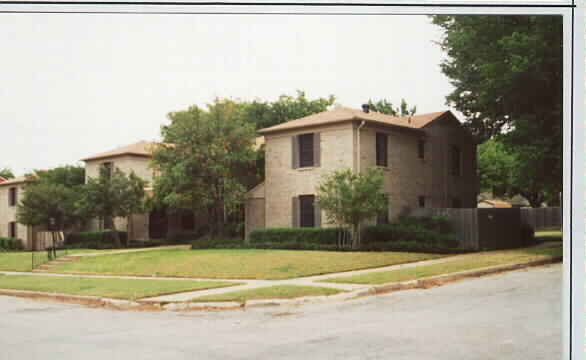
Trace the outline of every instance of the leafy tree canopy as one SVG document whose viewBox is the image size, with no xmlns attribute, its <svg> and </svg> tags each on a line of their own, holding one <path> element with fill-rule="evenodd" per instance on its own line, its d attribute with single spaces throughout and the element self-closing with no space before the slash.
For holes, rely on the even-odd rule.
<svg viewBox="0 0 586 360">
<path fill-rule="evenodd" d="M 416 112 L 416 106 L 409 107 L 408 103 L 403 99 L 401 99 L 400 107 L 395 107 L 392 103 L 386 99 L 382 99 L 375 102 L 373 102 L 370 98 L 367 104 L 368 104 L 371 110 L 374 111 L 394 116 L 413 116 Z"/>
<path fill-rule="evenodd" d="M 8 168 L 2 168 L 4 169 L 0 169 L 0 177 L 2 177 L 6 179 L 12 179 L 15 177 L 12 171 Z"/>
<path fill-rule="evenodd" d="M 254 172 L 256 154 L 254 150 L 255 128 L 247 119 L 245 106 L 234 101 L 217 99 L 204 110 L 192 105 L 186 110 L 168 114 L 171 123 L 162 127 L 161 131 L 164 142 L 153 154 L 153 166 L 158 169 L 160 174 L 155 181 L 155 194 L 153 201 L 155 206 L 165 206 L 173 210 L 207 210 L 210 219 L 212 232 L 216 234 L 220 231 L 227 215 L 239 207 L 247 189 L 242 178 L 250 171 Z"/>
<path fill-rule="evenodd" d="M 76 223 L 80 218 L 76 210 L 76 202 L 78 201 L 80 192 L 85 180 L 85 171 L 83 167 L 73 166 L 66 166 L 48 170 L 38 170 L 33 174 L 27 174 L 28 181 L 24 184 L 24 195 L 17 209 L 17 216 L 18 222 L 28 225 L 49 225 L 52 218 L 59 228 Z"/>
<path fill-rule="evenodd" d="M 465 124 L 481 143 L 495 136 L 516 159 L 516 170 L 519 174 L 517 187 L 525 191 L 530 182 L 535 204 L 540 197 L 551 200 L 557 198 L 562 186 L 562 20 L 560 16 L 449 16 L 432 16 L 433 22 L 444 30 L 444 36 L 439 44 L 446 53 L 448 58 L 440 65 L 443 73 L 449 78 L 454 89 L 447 97 L 447 104 L 456 108 L 467 118 Z"/>
</svg>

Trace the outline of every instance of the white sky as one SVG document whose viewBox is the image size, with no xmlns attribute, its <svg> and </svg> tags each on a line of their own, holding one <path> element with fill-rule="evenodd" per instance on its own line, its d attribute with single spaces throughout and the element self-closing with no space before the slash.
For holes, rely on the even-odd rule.
<svg viewBox="0 0 586 360">
<path fill-rule="evenodd" d="M 19 176 L 33 169 L 44 169 L 78 162 L 81 158 L 141 140 L 159 140 L 160 125 L 166 122 L 166 114 L 194 104 L 203 106 L 217 96 L 244 99 L 274 100 L 281 94 L 294 95 L 296 89 L 304 90 L 309 99 L 334 94 L 341 105 L 355 107 L 370 99 L 386 98 L 397 104 L 403 98 L 416 105 L 419 113 L 446 110 L 445 97 L 452 88 L 438 66 L 444 56 L 436 42 L 442 34 L 425 16 L 200 15 L 7 14 L 0 14 L 0 168 L 9 167 Z"/>
</svg>

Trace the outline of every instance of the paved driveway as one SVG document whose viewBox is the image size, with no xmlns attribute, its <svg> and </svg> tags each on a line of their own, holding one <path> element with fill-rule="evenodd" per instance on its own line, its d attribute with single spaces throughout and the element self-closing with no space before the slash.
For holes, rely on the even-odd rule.
<svg viewBox="0 0 586 360">
<path fill-rule="evenodd" d="M 433 360 L 474 359 L 559 359 L 561 354 L 561 264 L 464 281 L 426 290 L 410 290 L 337 304 L 316 304 L 297 307 L 276 307 L 233 312 L 150 313 L 114 311 L 0 296 L 0 359 L 76 359 L 283 359 L 429 359 Z"/>
</svg>

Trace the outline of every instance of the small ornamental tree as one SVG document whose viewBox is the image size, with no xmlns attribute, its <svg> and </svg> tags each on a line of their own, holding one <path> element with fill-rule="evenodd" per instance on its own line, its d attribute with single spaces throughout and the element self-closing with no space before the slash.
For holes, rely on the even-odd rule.
<svg viewBox="0 0 586 360">
<path fill-rule="evenodd" d="M 22 224 L 32 226 L 44 226 L 52 230 L 56 229 L 63 230 L 67 227 L 76 224 L 82 219 L 77 212 L 75 206 L 84 183 L 85 171 L 83 167 L 73 166 L 64 166 L 49 170 L 37 171 L 33 174 L 27 175 L 27 180 L 24 186 L 24 196 L 17 208 L 17 221 Z"/>
<path fill-rule="evenodd" d="M 12 171 L 8 168 L 2 168 L 4 169 L 0 169 L 0 177 L 1 177 L 7 180 L 9 179 L 13 179 L 14 177 L 14 175 Z"/>
<path fill-rule="evenodd" d="M 352 248 L 356 249 L 360 247 L 360 225 L 365 220 L 371 218 L 384 212 L 387 206 L 383 191 L 384 177 L 381 169 L 372 168 L 361 174 L 355 174 L 349 169 L 335 171 L 331 174 L 327 175 L 324 181 L 317 188 L 317 205 L 326 212 L 327 221 L 341 226 L 349 224 L 352 228 Z"/>
<path fill-rule="evenodd" d="M 114 222 L 114 218 L 119 217 L 129 217 L 130 215 L 144 211 L 145 194 L 144 189 L 146 182 L 137 176 L 132 172 L 127 175 L 116 168 L 110 175 L 106 169 L 102 167 L 99 178 L 89 178 L 81 193 L 80 198 L 76 205 L 79 214 L 86 217 L 97 217 L 104 220 L 104 227 L 113 231 L 115 244 L 117 247 L 121 247 L 119 236 Z M 127 246 L 130 239 L 127 238 Z"/>
</svg>

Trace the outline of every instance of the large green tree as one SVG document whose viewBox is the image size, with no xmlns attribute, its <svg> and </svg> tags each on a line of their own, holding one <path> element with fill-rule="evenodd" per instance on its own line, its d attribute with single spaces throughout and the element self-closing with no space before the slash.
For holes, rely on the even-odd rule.
<svg viewBox="0 0 586 360">
<path fill-rule="evenodd" d="M 321 209 L 325 211 L 328 222 L 341 226 L 348 225 L 352 226 L 352 247 L 355 249 L 360 247 L 360 226 L 362 222 L 382 213 L 387 208 L 386 199 L 383 192 L 384 178 L 382 170 L 375 168 L 370 168 L 364 173 L 356 174 L 349 169 L 339 170 L 327 175 L 324 180 L 317 188 L 317 204 Z"/>
<path fill-rule="evenodd" d="M 483 142 L 495 136 L 514 153 L 520 169 L 525 170 L 521 175 L 531 177 L 532 188 L 531 197 L 537 199 L 542 197 L 550 201 L 557 198 L 562 185 L 562 18 L 558 16 L 445 16 L 432 16 L 433 22 L 444 30 L 444 36 L 440 43 L 441 48 L 447 53 L 447 58 L 441 65 L 442 72 L 449 78 L 454 89 L 447 97 L 447 104 L 462 112 L 466 119 L 465 124 L 477 138 L 478 142 Z"/>
<path fill-rule="evenodd" d="M 247 121 L 242 105 L 234 101 L 217 99 L 204 110 L 192 105 L 186 110 L 169 113 L 170 124 L 162 126 L 161 132 L 164 142 L 153 152 L 153 165 L 161 174 L 156 178 L 153 202 L 155 206 L 164 206 L 169 209 L 177 211 L 189 210 L 196 212 L 203 211 L 208 213 L 212 235 L 220 234 L 229 215 L 240 208 L 247 188 L 246 180 L 248 171 L 254 172 L 256 154 L 254 150 L 255 132 L 254 125 Z"/>
<path fill-rule="evenodd" d="M 18 222 L 26 225 L 36 226 L 37 225 L 49 227 L 53 221 L 57 229 L 64 229 L 69 226 L 76 224 L 82 219 L 79 215 L 76 209 L 76 203 L 79 199 L 80 193 L 85 180 L 85 171 L 83 167 L 73 166 L 64 166 L 49 170 L 37 170 L 32 174 L 28 174 L 24 187 L 24 196 L 17 208 L 17 218 Z"/>
<path fill-rule="evenodd" d="M 12 171 L 8 168 L 2 168 L 4 169 L 0 169 L 0 177 L 4 178 L 5 179 L 10 179 L 14 178 L 14 175 Z"/>
<path fill-rule="evenodd" d="M 335 98 L 332 94 L 328 97 L 321 97 L 314 99 L 308 99 L 303 91 L 298 90 L 295 96 L 283 94 L 275 101 L 265 101 L 259 100 L 238 102 L 242 105 L 244 111 L 243 114 L 244 119 L 254 125 L 256 129 L 264 128 L 276 125 L 285 122 L 328 110 L 328 107 L 332 106 L 335 102 Z"/>
<path fill-rule="evenodd" d="M 403 99 L 401 99 L 401 104 L 397 107 L 392 104 L 392 102 L 386 99 L 381 99 L 376 102 L 370 99 L 369 99 L 368 103 L 370 110 L 377 112 L 386 114 L 394 116 L 411 116 L 415 114 L 417 109 L 416 106 L 409 106 L 407 102 Z"/>
<path fill-rule="evenodd" d="M 84 185 L 80 194 L 80 198 L 76 203 L 76 208 L 79 214 L 87 218 L 92 217 L 103 219 L 105 228 L 112 230 L 117 247 L 120 247 L 119 235 L 116 228 L 114 219 L 117 217 L 128 217 L 136 213 L 144 212 L 145 196 L 144 188 L 147 183 L 133 173 L 126 174 L 116 168 L 109 172 L 106 168 L 101 168 L 98 178 L 88 178 L 86 185 Z"/>
</svg>

